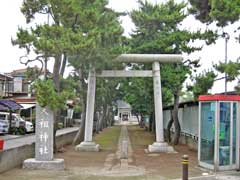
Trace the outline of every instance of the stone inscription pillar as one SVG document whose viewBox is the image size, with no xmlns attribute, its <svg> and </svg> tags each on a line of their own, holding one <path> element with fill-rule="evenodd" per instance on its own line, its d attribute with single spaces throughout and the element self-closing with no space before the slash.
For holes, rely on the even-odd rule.
<svg viewBox="0 0 240 180">
<path fill-rule="evenodd" d="M 94 143 L 92 140 L 93 125 L 94 113 L 95 96 L 96 86 L 96 74 L 94 69 L 93 69 L 89 71 L 88 84 L 87 101 L 86 114 L 85 131 L 84 142 L 81 143 L 74 148 L 78 151 L 99 151 L 99 145 Z"/>
<path fill-rule="evenodd" d="M 42 108 L 37 103 L 36 110 L 36 122 L 35 139 L 36 137 L 35 146 L 35 158 L 33 159 L 28 159 L 23 162 L 23 168 L 34 169 L 58 170 L 63 170 L 64 168 L 64 160 L 62 159 L 54 159 L 53 149 L 54 149 L 53 145 L 53 141 L 54 135 L 53 137 L 54 120 L 54 116 L 53 111 L 46 107 Z"/>
<path fill-rule="evenodd" d="M 47 108 L 42 108 L 38 107 L 36 110 L 37 117 L 36 120 L 36 139 L 35 152 L 35 156 L 36 160 L 43 161 L 49 161 L 53 160 L 53 132 L 54 116 L 52 111 L 51 111 Z"/>
<path fill-rule="evenodd" d="M 151 152 L 166 152 L 173 151 L 173 148 L 166 143 L 164 141 L 164 134 L 163 119 L 162 102 L 161 83 L 160 70 L 160 66 L 159 62 L 153 62 L 152 66 L 153 74 L 153 79 L 154 97 L 154 103 L 155 113 L 156 131 L 156 142 L 149 146 L 148 150 Z"/>
</svg>

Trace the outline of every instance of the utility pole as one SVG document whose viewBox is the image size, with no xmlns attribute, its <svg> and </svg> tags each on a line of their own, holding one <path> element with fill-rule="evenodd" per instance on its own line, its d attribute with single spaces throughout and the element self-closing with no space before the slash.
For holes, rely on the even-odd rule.
<svg viewBox="0 0 240 180">
<path fill-rule="evenodd" d="M 44 80 L 47 80 L 47 70 L 48 72 L 47 67 L 47 62 L 48 60 L 47 55 L 44 60 Z M 47 22 L 48 26 L 49 25 L 50 15 L 49 16 L 49 11 L 48 9 Z"/>
<path fill-rule="evenodd" d="M 225 32 L 224 31 L 222 36 L 225 38 L 225 64 L 227 64 L 227 45 L 228 41 L 230 38 L 229 34 Z M 227 73 L 225 73 L 225 96 L 227 93 Z"/>
</svg>

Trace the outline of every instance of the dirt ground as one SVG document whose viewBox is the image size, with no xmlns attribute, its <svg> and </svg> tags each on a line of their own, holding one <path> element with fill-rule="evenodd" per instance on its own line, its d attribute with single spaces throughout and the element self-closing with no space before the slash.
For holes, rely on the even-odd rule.
<svg viewBox="0 0 240 180">
<path fill-rule="evenodd" d="M 145 150 L 148 144 L 152 144 L 154 141 L 154 136 L 148 132 L 141 129 L 136 126 L 129 126 L 128 129 L 130 138 L 133 146 L 135 163 L 138 166 L 143 166 L 146 170 L 146 174 L 150 176 L 155 176 L 160 175 L 164 177 L 172 179 L 181 177 L 182 171 L 181 161 L 181 157 L 185 154 L 189 156 L 189 177 L 201 176 L 203 172 L 211 173 L 198 167 L 197 162 L 197 152 L 189 150 L 188 146 L 182 145 L 178 145 L 174 147 L 176 153 L 146 153 Z"/>
<path fill-rule="evenodd" d="M 160 180 L 180 178 L 181 176 L 181 158 L 183 154 L 189 155 L 190 162 L 189 171 L 190 176 L 200 176 L 204 171 L 197 166 L 197 153 L 189 150 L 186 146 L 181 145 L 174 147 L 177 153 L 146 153 L 145 148 L 154 141 L 154 136 L 147 132 L 137 126 L 128 126 L 129 136 L 132 144 L 133 152 L 133 160 L 129 165 L 139 168 L 142 172 L 142 174 L 138 174 L 128 169 L 121 169 L 119 160 L 115 154 L 117 149 L 118 139 L 120 132 L 120 126 L 117 126 L 105 129 L 94 137 L 94 142 L 99 143 L 102 148 L 100 152 L 76 152 L 73 146 L 66 146 L 63 153 L 59 153 L 54 157 L 59 158 L 63 158 L 65 161 L 66 171 L 49 171 L 29 170 L 21 169 L 21 167 L 13 169 L 13 170 L 0 174 L 0 180 L 52 180 L 56 179 L 61 180 L 102 180 L 100 179 L 109 180 L 122 180 L 120 179 L 137 180 L 143 179 L 150 180 Z"/>
</svg>

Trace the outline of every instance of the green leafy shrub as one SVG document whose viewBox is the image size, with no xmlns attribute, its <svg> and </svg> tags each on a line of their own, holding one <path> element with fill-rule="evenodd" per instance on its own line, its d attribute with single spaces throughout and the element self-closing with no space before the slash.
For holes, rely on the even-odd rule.
<svg viewBox="0 0 240 180">
<path fill-rule="evenodd" d="M 54 110 L 59 109 L 65 109 L 65 104 L 67 99 L 71 97 L 72 95 L 70 92 L 64 91 L 58 93 L 55 89 L 55 87 L 54 82 L 50 79 L 46 80 L 39 80 L 35 83 L 34 84 L 34 88 L 36 92 L 36 95 L 37 101 L 41 107 L 46 107 L 47 105 L 50 109 Z"/>
</svg>

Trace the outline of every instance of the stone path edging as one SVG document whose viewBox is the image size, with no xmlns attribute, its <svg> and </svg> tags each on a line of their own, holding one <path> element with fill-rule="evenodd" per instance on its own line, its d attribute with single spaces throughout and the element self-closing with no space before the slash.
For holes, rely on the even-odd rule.
<svg viewBox="0 0 240 180">
<path fill-rule="evenodd" d="M 119 138 L 118 145 L 118 149 L 115 154 L 109 154 L 106 159 L 104 165 L 104 169 L 105 173 L 104 174 L 108 176 L 115 176 L 119 175 L 124 176 L 131 176 L 144 175 L 145 173 L 145 169 L 141 167 L 139 167 L 132 165 L 130 165 L 128 164 L 133 163 L 133 151 L 129 136 L 128 137 L 128 133 L 127 126 L 122 126 L 121 131 Z M 122 151 L 126 151 L 122 146 L 123 146 L 123 141 L 127 141 L 128 142 L 127 145 L 127 158 L 125 157 L 124 159 L 121 155 L 126 154 L 126 152 L 122 152 Z M 117 165 L 114 165 L 113 161 L 115 160 L 113 159 L 117 159 L 118 162 Z"/>
</svg>

